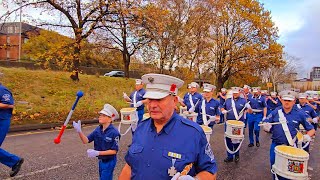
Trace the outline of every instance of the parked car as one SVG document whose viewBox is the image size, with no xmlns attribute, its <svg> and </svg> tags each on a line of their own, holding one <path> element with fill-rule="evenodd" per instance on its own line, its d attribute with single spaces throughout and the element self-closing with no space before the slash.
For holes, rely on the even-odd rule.
<svg viewBox="0 0 320 180">
<path fill-rule="evenodd" d="M 115 77 L 124 77 L 125 75 L 123 71 L 111 71 L 105 74 L 104 75 L 104 76 Z"/>
</svg>

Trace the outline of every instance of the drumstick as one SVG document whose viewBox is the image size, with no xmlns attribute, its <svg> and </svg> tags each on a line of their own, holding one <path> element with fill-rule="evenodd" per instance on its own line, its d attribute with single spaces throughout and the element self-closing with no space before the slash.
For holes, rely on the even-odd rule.
<svg viewBox="0 0 320 180">
<path fill-rule="evenodd" d="M 193 163 L 189 163 L 191 164 L 186 165 L 182 172 L 181 171 L 180 176 L 187 175 L 191 169 L 193 165 Z"/>
<path fill-rule="evenodd" d="M 281 122 L 277 122 L 273 123 L 269 123 L 268 124 L 273 125 L 281 124 Z M 262 126 L 267 124 L 267 123 L 261 123 L 257 126 Z"/>
</svg>

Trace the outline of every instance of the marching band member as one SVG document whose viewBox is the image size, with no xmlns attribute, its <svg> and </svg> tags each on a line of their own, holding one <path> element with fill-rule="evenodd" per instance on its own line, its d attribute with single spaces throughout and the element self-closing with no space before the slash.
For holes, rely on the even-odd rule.
<svg viewBox="0 0 320 180">
<path fill-rule="evenodd" d="M 219 102 L 213 98 L 213 95 L 214 91 L 216 88 L 215 86 L 207 83 L 204 83 L 203 86 L 203 98 L 201 102 L 198 114 L 197 122 L 199 125 L 203 125 L 206 122 L 210 122 L 209 124 L 205 124 L 212 128 L 214 127 L 215 122 L 220 120 Z"/>
<path fill-rule="evenodd" d="M 306 129 L 307 133 L 303 137 L 303 141 L 306 142 L 311 141 L 311 136 L 314 136 L 315 131 L 312 125 L 307 121 L 305 113 L 300 110 L 294 106 L 295 102 L 295 92 L 291 91 L 283 91 L 279 93 L 281 97 L 280 99 L 282 106 L 277 108 L 273 111 L 271 113 L 264 122 L 267 123 L 263 125 L 263 129 L 268 132 L 271 130 L 272 132 L 272 142 L 270 148 L 270 160 L 271 168 L 275 161 L 275 150 L 274 152 L 276 146 L 281 145 L 294 146 L 295 144 L 294 140 L 297 133 L 297 128 L 298 130 L 300 123 Z M 279 121 L 280 123 L 272 125 L 269 123 L 274 123 Z M 280 179 L 285 179 L 285 178 L 277 176 Z"/>
<path fill-rule="evenodd" d="M 141 77 L 146 86 L 146 93 L 143 97 L 149 100 L 148 105 L 148 109 L 151 117 L 140 123 L 133 137 L 132 143 L 125 157 L 126 163 L 119 177 L 119 180 L 141 180 L 148 179 L 157 180 L 184 179 L 193 180 L 198 179 L 203 180 L 212 179 L 216 179 L 217 165 L 211 148 L 202 129 L 198 124 L 180 116 L 175 111 L 175 106 L 178 100 L 176 96 L 179 88 L 183 85 L 183 81 L 177 78 L 171 76 L 160 74 L 147 74 Z M 180 176 L 180 172 L 190 163 L 194 163 L 188 175 Z"/>
<path fill-rule="evenodd" d="M 144 86 L 141 79 L 136 79 L 135 87 L 135 91 L 130 94 L 128 97 L 126 93 L 123 93 L 123 97 L 126 101 L 131 103 L 131 105 L 129 106 L 137 108 L 137 114 L 139 119 L 138 122 L 139 122 L 143 119 L 144 109 L 144 104 L 146 101 L 143 97 L 145 93 L 145 91 L 143 87 Z"/>
<path fill-rule="evenodd" d="M 231 88 L 232 92 L 232 98 L 227 99 L 223 105 L 221 107 L 221 113 L 226 114 L 227 120 L 238 120 L 244 122 L 244 116 L 243 116 L 247 107 L 251 108 L 250 107 L 245 98 L 240 97 L 240 88 L 238 87 L 233 87 Z M 228 148 L 232 151 L 237 149 L 240 144 L 238 140 L 233 140 L 233 142 L 230 138 L 226 137 L 226 140 Z M 234 158 L 236 163 L 237 162 L 239 161 L 239 151 L 238 151 L 234 154 L 232 154 L 227 151 L 227 158 L 223 160 L 225 161 L 223 162 L 232 162 Z"/>
<path fill-rule="evenodd" d="M 257 148 L 258 147 L 260 147 L 259 136 L 260 130 L 259 123 L 265 119 L 266 117 L 267 110 L 266 99 L 261 96 L 260 87 L 254 87 L 253 86 L 252 91 L 255 94 L 250 98 L 249 96 L 248 101 L 249 101 L 252 108 L 253 109 L 248 109 L 248 113 L 250 114 L 247 114 L 249 130 L 249 137 L 250 145 L 249 143 L 248 147 L 253 147 L 254 145 L 254 133 L 256 137 L 255 139 Z"/>
<path fill-rule="evenodd" d="M 275 92 L 271 92 L 269 97 L 268 95 L 267 98 L 267 115 L 268 115 L 274 110 L 278 107 L 282 105 L 281 104 L 280 100 L 277 96 L 277 93 Z"/>
<path fill-rule="evenodd" d="M 19 172 L 24 161 L 24 158 L 20 157 L 5 150 L 1 148 L 1 146 L 9 130 L 11 119 L 12 114 L 14 106 L 14 99 L 10 90 L 8 89 L 0 83 L 0 163 L 5 165 L 11 168 L 10 177 L 13 177 Z"/>
<path fill-rule="evenodd" d="M 88 149 L 87 152 L 88 157 L 93 158 L 98 157 L 99 161 L 99 176 L 100 180 L 113 180 L 113 172 L 116 165 L 117 160 L 116 155 L 118 151 L 119 147 L 120 134 L 118 130 L 111 124 L 113 120 L 119 119 L 119 115 L 115 108 L 109 104 L 105 104 L 103 109 L 99 113 L 99 125 L 92 133 L 87 136 L 82 132 L 81 127 L 81 121 L 75 122 L 73 120 L 73 126 L 78 133 L 81 140 L 84 144 L 94 142 L 94 149 Z"/>
<path fill-rule="evenodd" d="M 314 109 L 309 105 L 310 103 L 308 101 L 308 95 L 304 93 L 299 93 L 299 104 L 296 104 L 296 107 L 304 112 L 306 116 L 308 121 L 312 124 L 316 132 L 317 129 L 318 123 L 318 121 L 319 117 L 317 115 Z M 308 146 L 303 149 L 309 153 L 309 149 L 310 143 Z"/>
<path fill-rule="evenodd" d="M 221 93 L 220 91 L 218 95 L 220 106 L 222 106 L 223 105 L 226 99 L 227 92 L 225 88 L 221 88 Z M 220 116 L 220 122 L 218 123 L 223 123 L 224 121 L 224 116 L 222 113 Z"/>
<path fill-rule="evenodd" d="M 190 112 L 198 112 L 199 110 L 199 104 L 202 98 L 202 96 L 201 94 L 197 92 L 199 87 L 199 84 L 195 82 L 191 82 L 188 86 L 189 90 L 189 92 L 184 95 L 183 99 L 183 103 L 187 106 L 187 110 Z"/>
</svg>

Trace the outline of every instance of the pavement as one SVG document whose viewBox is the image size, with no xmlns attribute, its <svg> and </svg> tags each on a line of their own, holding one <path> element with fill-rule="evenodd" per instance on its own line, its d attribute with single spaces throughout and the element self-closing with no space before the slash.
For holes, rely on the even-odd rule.
<svg viewBox="0 0 320 180">
<path fill-rule="evenodd" d="M 35 180 L 51 179 L 64 180 L 74 179 L 81 180 L 93 180 L 98 179 L 98 170 L 97 159 L 87 157 L 86 150 L 93 147 L 93 144 L 82 144 L 77 133 L 72 129 L 67 129 L 63 135 L 60 144 L 54 144 L 53 139 L 58 135 L 59 131 L 54 129 L 13 132 L 8 134 L 1 148 L 25 158 L 25 161 L 19 174 L 13 178 L 9 177 L 10 169 L 0 163 L 0 179 L 10 180 L 8 179 Z M 269 148 L 271 143 L 270 134 L 261 131 L 260 141 L 261 147 L 248 147 L 248 133 L 246 129 L 245 139 L 240 150 L 240 162 L 225 163 L 223 160 L 226 156 L 226 151 L 224 143 L 224 129 L 223 125 L 215 125 L 210 139 L 210 143 L 218 166 L 218 174 L 217 179 L 228 180 L 249 180 L 256 179 L 267 180 L 271 178 L 269 159 Z M 320 150 L 319 152 L 320 143 L 319 136 L 311 144 L 310 150 L 311 154 L 308 163 L 308 167 L 309 179 L 315 180 L 320 179 Z M 120 146 L 117 157 L 118 161 L 114 173 L 114 179 L 117 179 L 125 163 L 124 157 L 128 149 L 128 145 L 131 144 L 131 132 L 126 135 L 121 137 Z M 93 131 L 97 124 L 83 126 L 83 132 L 87 135 Z M 122 133 L 128 125 L 122 125 Z M 118 127 L 118 121 L 113 124 Z"/>
</svg>

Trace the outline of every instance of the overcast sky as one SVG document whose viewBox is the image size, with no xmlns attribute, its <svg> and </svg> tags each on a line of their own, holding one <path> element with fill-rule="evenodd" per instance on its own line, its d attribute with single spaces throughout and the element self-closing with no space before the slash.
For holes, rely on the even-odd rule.
<svg viewBox="0 0 320 180">
<path fill-rule="evenodd" d="M 320 54 L 320 46 L 318 45 L 320 41 L 320 25 L 319 21 L 320 13 L 320 0 L 258 0 L 264 4 L 265 9 L 271 11 L 272 19 L 275 23 L 275 25 L 279 28 L 279 32 L 280 38 L 278 42 L 285 46 L 285 52 L 292 56 L 296 57 L 300 59 L 300 63 L 303 67 L 301 68 L 300 77 L 307 77 L 307 75 L 310 71 L 312 67 L 316 66 L 320 66 L 320 59 L 318 54 Z M 0 4 L 0 15 L 6 11 Z"/>
<path fill-rule="evenodd" d="M 303 67 L 303 71 L 301 71 L 300 77 L 307 77 L 307 75 L 310 71 L 312 67 L 316 66 L 320 66 L 320 48 L 319 44 L 320 38 L 320 25 L 319 21 L 320 13 L 320 0 L 259 0 L 264 4 L 264 8 L 271 11 L 272 18 L 279 30 L 280 37 L 279 42 L 285 46 L 285 50 L 289 55 L 294 56 L 301 59 L 301 63 Z"/>
</svg>

